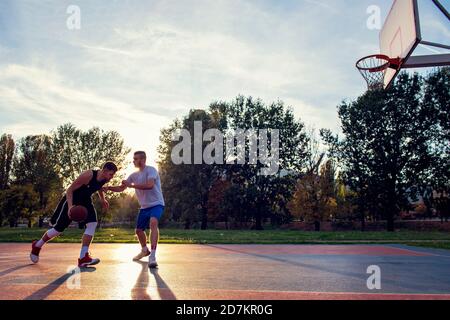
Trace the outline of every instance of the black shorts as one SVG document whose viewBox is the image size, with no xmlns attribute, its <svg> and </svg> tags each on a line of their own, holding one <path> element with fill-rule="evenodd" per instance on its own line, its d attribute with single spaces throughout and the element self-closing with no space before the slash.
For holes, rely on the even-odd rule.
<svg viewBox="0 0 450 320">
<path fill-rule="evenodd" d="M 72 222 L 68 215 L 68 206 L 67 201 L 65 196 L 60 201 L 50 221 L 54 229 L 59 232 L 63 232 Z M 83 223 L 97 222 L 97 214 L 92 202 L 87 202 L 85 203 L 74 203 L 74 205 L 81 205 L 85 207 L 88 211 L 88 215 L 86 219 Z"/>
</svg>

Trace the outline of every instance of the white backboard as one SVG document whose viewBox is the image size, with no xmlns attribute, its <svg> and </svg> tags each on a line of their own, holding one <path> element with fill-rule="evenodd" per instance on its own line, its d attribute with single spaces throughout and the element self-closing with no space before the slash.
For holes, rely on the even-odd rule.
<svg viewBox="0 0 450 320">
<path fill-rule="evenodd" d="M 421 40 L 421 36 L 417 0 L 395 0 L 387 17 L 383 27 L 380 33 L 380 53 L 388 56 L 391 58 L 401 58 L 405 62 L 411 55 Z M 400 70 L 389 68 L 386 73 L 384 83 L 385 87 L 388 87 L 394 80 Z"/>
</svg>

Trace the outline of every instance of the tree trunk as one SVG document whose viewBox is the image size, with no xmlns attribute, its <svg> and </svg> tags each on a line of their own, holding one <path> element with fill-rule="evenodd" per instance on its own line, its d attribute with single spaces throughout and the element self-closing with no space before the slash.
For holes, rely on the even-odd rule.
<svg viewBox="0 0 450 320">
<path fill-rule="evenodd" d="M 44 220 L 42 216 L 40 216 L 38 222 L 38 226 L 39 228 L 43 228 L 43 224 Z"/>
<path fill-rule="evenodd" d="M 275 227 L 277 223 L 276 220 L 276 218 L 272 215 L 270 219 L 272 227 Z"/>
<path fill-rule="evenodd" d="M 40 208 L 42 211 L 45 207 L 45 203 L 44 194 L 40 189 L 39 194 L 39 200 Z"/>
<path fill-rule="evenodd" d="M 263 230 L 262 221 L 262 215 L 259 207 L 256 208 L 255 223 L 255 230 Z"/>
<path fill-rule="evenodd" d="M 390 210 L 387 217 L 387 231 L 389 232 L 393 232 L 395 231 L 394 220 L 394 212 Z"/>
<path fill-rule="evenodd" d="M 316 220 L 314 223 L 314 227 L 316 232 L 320 232 L 321 228 L 321 224 L 320 221 Z"/>
<path fill-rule="evenodd" d="M 32 219 L 30 219 L 32 218 L 28 219 L 28 228 L 31 228 L 32 226 Z"/>
<path fill-rule="evenodd" d="M 393 232 L 395 231 L 394 220 L 396 216 L 397 212 L 396 197 L 396 192 L 393 183 L 393 185 L 390 192 L 390 196 L 387 203 L 386 202 L 387 214 L 387 231 L 389 232 Z"/>
<path fill-rule="evenodd" d="M 365 230 L 365 214 L 363 209 L 361 212 L 361 231 L 364 232 Z"/>
<path fill-rule="evenodd" d="M 201 230 L 205 230 L 207 229 L 208 219 L 207 213 L 207 209 L 206 207 L 202 207 L 202 215 Z"/>
<path fill-rule="evenodd" d="M 187 218 L 184 225 L 184 229 L 187 230 L 191 229 L 190 228 L 190 220 L 188 219 Z"/>
<path fill-rule="evenodd" d="M 262 219 L 259 213 L 258 212 L 255 222 L 256 222 L 255 226 L 255 230 L 263 230 L 262 223 Z"/>
</svg>

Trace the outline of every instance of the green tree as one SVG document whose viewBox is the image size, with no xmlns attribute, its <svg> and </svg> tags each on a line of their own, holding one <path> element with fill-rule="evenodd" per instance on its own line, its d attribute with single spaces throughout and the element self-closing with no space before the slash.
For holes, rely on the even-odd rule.
<svg viewBox="0 0 450 320">
<path fill-rule="evenodd" d="M 10 181 L 10 177 L 13 161 L 15 148 L 15 144 L 13 139 L 11 135 L 3 134 L 0 138 L 0 190 L 6 189 Z"/>
<path fill-rule="evenodd" d="M 337 206 L 336 201 L 336 193 L 335 170 L 332 160 L 329 160 L 320 167 L 320 174 L 312 170 L 303 175 L 298 181 L 296 190 L 292 199 L 289 204 L 289 208 L 295 217 L 299 218 L 308 222 L 313 222 L 315 227 L 315 231 L 320 231 L 321 226 L 321 222 L 331 220 L 336 213 Z"/>
<path fill-rule="evenodd" d="M 216 166 L 205 164 L 194 164 L 194 144 L 191 145 L 191 152 L 190 163 L 174 164 L 171 157 L 173 147 L 179 142 L 171 140 L 177 130 L 184 129 L 189 132 L 193 143 L 194 135 L 194 122 L 199 121 L 202 123 L 202 135 L 208 129 L 217 127 L 215 120 L 209 113 L 203 110 L 191 110 L 188 115 L 181 121 L 177 120 L 168 128 L 162 130 L 160 138 L 161 143 L 158 150 L 159 154 L 159 159 L 158 164 L 161 176 L 163 191 L 166 196 L 166 207 L 171 216 L 177 220 L 182 219 L 185 223 L 185 228 L 190 228 L 191 224 L 196 222 L 200 222 L 202 231 L 207 228 L 208 220 L 208 195 L 211 187 L 217 176 Z M 204 148 L 208 142 L 202 142 Z"/>
<path fill-rule="evenodd" d="M 255 130 L 260 132 L 265 129 L 270 130 L 275 129 L 279 130 L 279 157 L 277 164 L 279 169 L 278 174 L 265 176 L 260 174 L 260 170 L 265 166 L 260 162 L 256 165 L 249 164 L 248 152 L 252 146 L 250 139 L 245 139 L 246 160 L 244 165 L 240 164 L 225 165 L 223 170 L 231 183 L 239 185 L 240 195 L 246 199 L 255 224 L 254 229 L 262 230 L 263 221 L 270 217 L 273 224 L 281 223 L 290 219 L 287 205 L 291 198 L 294 191 L 298 173 L 306 167 L 308 137 L 303 123 L 295 119 L 293 112 L 290 108 L 286 108 L 283 102 L 278 101 L 266 106 L 260 99 L 256 100 L 251 97 L 240 96 L 230 103 L 213 103 L 210 108 L 212 113 L 220 114 L 222 131 L 243 130 Z M 269 130 L 268 144 L 273 156 L 272 141 L 273 137 Z"/>
<path fill-rule="evenodd" d="M 13 173 L 14 177 L 14 183 L 20 185 L 29 185 L 33 186 L 34 190 L 39 196 L 37 205 L 41 214 L 39 221 L 39 227 L 42 227 L 43 222 L 43 218 L 51 212 L 49 206 L 49 201 L 53 194 L 62 195 L 62 183 L 55 169 L 55 164 L 52 160 L 51 149 L 51 140 L 49 136 L 43 135 L 37 135 L 35 136 L 28 136 L 20 140 L 18 144 L 16 157 L 15 157 Z"/>
<path fill-rule="evenodd" d="M 110 201 L 111 208 L 110 209 L 112 220 L 117 223 L 125 223 L 131 227 L 135 226 L 136 218 L 140 207 L 137 199 L 135 195 L 131 194 L 125 192 L 120 194 L 119 197 L 115 198 Z"/>
<path fill-rule="evenodd" d="M 440 212 L 444 212 L 445 203 L 450 201 L 449 197 L 450 193 L 450 68 L 442 68 L 432 73 L 425 79 L 423 105 L 424 112 L 429 112 L 429 117 L 428 128 L 429 146 L 428 150 L 432 159 L 432 164 L 428 170 L 424 171 L 420 178 L 423 182 L 419 187 L 419 192 L 427 198 L 426 206 L 429 212 L 431 204 Z"/>
<path fill-rule="evenodd" d="M 101 168 L 104 163 L 108 161 L 112 161 L 118 166 L 119 170 L 126 166 L 125 158 L 129 154 L 130 149 L 126 147 L 123 139 L 117 131 L 105 131 L 99 128 L 95 127 L 85 131 L 78 129 L 70 123 L 59 126 L 51 135 L 52 145 L 52 156 L 56 171 L 63 182 L 64 188 L 67 188 L 78 176 L 82 172 L 90 169 Z M 110 220 L 111 218 L 110 214 L 102 209 L 97 200 L 94 197 L 94 204 L 97 210 L 99 223 Z M 123 178 L 123 174 L 116 174 L 110 184 L 119 184 Z M 107 194 L 109 199 L 119 196 L 116 194 Z"/>
<path fill-rule="evenodd" d="M 425 103 L 423 97 L 423 79 L 417 74 L 410 76 L 404 72 L 399 78 L 394 86 L 390 90 L 368 91 L 355 101 L 342 103 L 338 108 L 338 113 L 341 121 L 344 137 L 341 141 L 329 131 L 322 129 L 322 136 L 330 147 L 330 156 L 336 156 L 341 167 L 345 183 L 358 193 L 361 215 L 365 212 L 367 207 L 377 216 L 387 220 L 387 230 L 394 231 L 394 218 L 399 214 L 401 209 L 409 207 L 408 192 L 415 186 L 423 184 L 423 174 L 432 167 L 433 161 L 430 151 L 430 126 L 434 121 L 432 114 L 434 105 Z"/>
<path fill-rule="evenodd" d="M 436 212 L 437 210 L 438 215 L 441 219 L 441 222 L 448 222 L 448 221 L 450 217 L 450 195 L 442 192 L 436 196 L 434 200 L 435 206 Z"/>
<path fill-rule="evenodd" d="M 11 180 L 11 170 L 15 153 L 15 144 L 12 136 L 7 134 L 3 134 L 0 138 L 0 193 L 8 188 L 9 184 Z M 4 218 L 4 214 L 3 210 L 0 210 L 0 228 L 3 223 Z M 0 204 L 1 207 L 1 201 Z"/>
<path fill-rule="evenodd" d="M 264 221 L 269 217 L 274 225 L 290 219 L 287 204 L 294 191 L 297 174 L 304 166 L 307 153 L 306 147 L 308 139 L 302 122 L 296 120 L 291 109 L 285 107 L 281 101 L 266 106 L 261 100 L 239 96 L 232 102 L 213 102 L 207 111 L 193 110 L 182 120 L 176 120 L 172 125 L 161 132 L 159 153 L 160 157 L 159 164 L 163 188 L 167 199 L 167 209 L 173 219 L 184 221 L 186 229 L 190 227 L 191 223 L 200 221 L 202 229 L 206 228 L 208 220 L 208 200 L 214 185 L 218 179 L 225 179 L 232 184 L 224 193 L 222 206 L 231 212 L 239 212 L 238 221 L 246 221 L 249 216 L 253 219 L 255 229 L 261 229 Z M 279 129 L 279 158 L 274 160 L 279 169 L 278 173 L 271 176 L 264 176 L 260 174 L 264 164 L 250 164 L 249 151 L 253 146 L 254 140 L 246 138 L 239 147 L 245 150 L 245 164 L 225 164 L 237 157 L 224 148 L 213 153 L 219 152 L 225 163 L 205 164 L 190 164 L 174 165 L 171 158 L 172 150 L 178 142 L 171 141 L 173 134 L 180 129 L 187 129 L 193 138 L 194 121 L 201 121 L 203 134 L 207 129 L 218 129 L 224 136 L 223 146 L 228 138 L 234 136 L 235 131 L 244 130 L 247 134 L 252 130 L 263 135 L 260 130 L 266 129 L 268 133 L 267 149 L 272 156 L 273 154 L 271 129 Z M 203 141 L 203 148 L 209 146 L 212 141 Z M 194 151 L 191 147 L 191 163 L 193 163 Z"/>
<path fill-rule="evenodd" d="M 336 204 L 337 208 L 336 209 L 335 220 L 344 221 L 352 221 L 358 218 L 358 216 L 356 213 L 357 206 L 356 205 L 357 194 L 348 187 L 342 180 L 338 175 L 336 182 Z M 363 224 L 361 227 L 363 232 L 365 227 Z"/>
<path fill-rule="evenodd" d="M 225 222 L 226 226 L 226 229 L 229 229 L 229 220 L 231 215 L 229 210 L 224 209 L 224 198 L 227 191 L 230 186 L 230 182 L 223 179 L 217 179 L 213 184 L 209 192 L 208 199 L 207 207 L 208 213 L 208 221 L 221 222 Z"/>
<path fill-rule="evenodd" d="M 64 187 L 66 187 L 75 180 L 80 173 L 86 170 L 96 168 L 100 168 L 106 161 L 112 161 L 120 168 L 125 167 L 125 160 L 126 156 L 131 150 L 125 146 L 123 139 L 117 131 L 105 131 L 95 127 L 87 131 L 81 131 L 71 124 L 64 124 L 56 129 L 52 134 L 52 153 L 56 171 L 63 180 Z M 120 182 L 122 177 L 116 175 L 114 183 Z"/>
<path fill-rule="evenodd" d="M 39 197 L 37 193 L 34 191 L 33 186 L 28 184 L 29 185 L 12 185 L 9 189 L 3 190 L 0 194 L 0 210 L 4 212 L 9 223 L 10 227 L 16 227 L 19 219 L 23 218 L 28 220 L 28 226 L 31 227 L 33 218 L 39 214 L 38 209 L 38 201 Z"/>
<path fill-rule="evenodd" d="M 255 188 L 247 185 L 242 185 L 235 183 L 233 183 L 226 189 L 223 198 L 220 211 L 227 212 L 227 215 L 233 218 L 233 219 L 240 228 L 249 228 L 249 223 L 253 223 L 254 212 L 256 208 L 255 195 L 256 191 Z"/>
</svg>

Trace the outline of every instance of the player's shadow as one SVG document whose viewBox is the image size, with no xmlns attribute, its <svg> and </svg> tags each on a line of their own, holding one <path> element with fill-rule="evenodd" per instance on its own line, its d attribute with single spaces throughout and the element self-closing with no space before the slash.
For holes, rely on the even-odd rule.
<svg viewBox="0 0 450 320">
<path fill-rule="evenodd" d="M 152 298 L 147 291 L 149 284 L 150 274 L 154 277 L 156 284 L 156 289 L 159 295 L 162 300 L 176 300 L 176 297 L 166 283 L 161 277 L 158 272 L 158 268 L 149 268 L 147 262 L 139 261 L 134 262 L 141 265 L 141 270 L 134 286 L 131 291 L 131 298 L 134 300 L 152 300 Z"/>
<path fill-rule="evenodd" d="M 77 268 L 74 268 L 74 269 L 70 271 L 62 276 L 56 279 L 44 287 L 35 292 L 24 299 L 25 300 L 42 300 L 46 298 L 57 289 L 61 286 L 74 275 Z M 87 267 L 83 268 L 80 268 L 79 271 L 81 273 L 88 272 L 92 272 L 96 271 L 96 267 Z"/>
<path fill-rule="evenodd" d="M 28 264 L 22 265 L 10 268 L 0 272 L 0 277 L 4 276 L 10 273 L 12 273 L 18 270 L 35 265 L 31 263 Z"/>
</svg>

